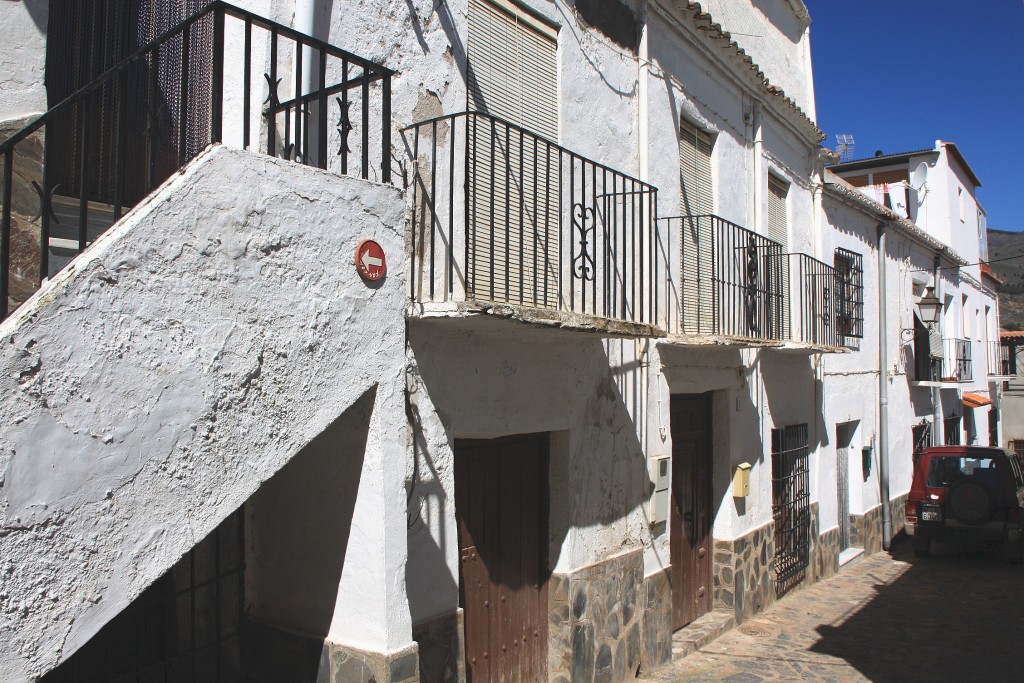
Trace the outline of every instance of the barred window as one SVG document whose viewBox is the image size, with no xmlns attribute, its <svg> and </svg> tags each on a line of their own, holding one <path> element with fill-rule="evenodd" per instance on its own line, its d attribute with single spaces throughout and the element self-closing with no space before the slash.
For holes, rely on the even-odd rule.
<svg viewBox="0 0 1024 683">
<path fill-rule="evenodd" d="M 952 416 L 944 419 L 944 445 L 961 445 L 961 432 L 962 416 Z"/>
<path fill-rule="evenodd" d="M 835 305 L 837 329 L 840 337 L 862 338 L 864 333 L 863 329 L 864 311 L 863 295 L 864 291 L 863 278 L 863 258 L 861 254 L 839 248 L 834 253 L 834 265 L 836 276 Z"/>
<path fill-rule="evenodd" d="M 772 430 L 773 516 L 774 522 L 775 554 L 773 567 L 775 574 L 776 592 L 780 596 L 802 581 L 809 563 L 809 555 L 811 524 L 810 501 L 808 427 L 806 423 Z"/>
</svg>

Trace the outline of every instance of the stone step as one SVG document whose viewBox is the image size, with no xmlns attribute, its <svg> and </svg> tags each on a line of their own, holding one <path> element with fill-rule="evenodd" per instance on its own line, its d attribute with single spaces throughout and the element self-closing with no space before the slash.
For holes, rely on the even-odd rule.
<svg viewBox="0 0 1024 683">
<path fill-rule="evenodd" d="M 702 616 L 690 624 L 673 634 L 672 642 L 673 660 L 677 660 L 689 655 L 712 642 L 735 626 L 735 618 L 733 612 L 719 611 L 713 611 Z"/>
<path fill-rule="evenodd" d="M 842 551 L 838 558 L 839 570 L 842 571 L 850 568 L 856 565 L 865 558 L 864 549 L 856 547 L 851 547 Z"/>
</svg>

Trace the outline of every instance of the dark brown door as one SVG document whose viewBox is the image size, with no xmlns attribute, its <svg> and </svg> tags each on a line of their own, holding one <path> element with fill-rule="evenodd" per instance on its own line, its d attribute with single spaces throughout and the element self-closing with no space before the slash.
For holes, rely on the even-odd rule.
<svg viewBox="0 0 1024 683">
<path fill-rule="evenodd" d="M 460 440 L 456 442 L 455 488 L 460 550 L 460 602 L 464 612 L 467 680 L 473 683 L 547 681 L 547 596 L 546 585 L 549 574 L 546 563 L 547 515 L 547 435 L 530 435 L 483 441 Z"/>
<path fill-rule="evenodd" d="M 712 600 L 712 470 L 710 394 L 694 395 L 673 395 L 671 401 L 671 426 L 673 449 L 670 536 L 672 570 L 673 626 L 677 630 L 711 610 Z"/>
</svg>

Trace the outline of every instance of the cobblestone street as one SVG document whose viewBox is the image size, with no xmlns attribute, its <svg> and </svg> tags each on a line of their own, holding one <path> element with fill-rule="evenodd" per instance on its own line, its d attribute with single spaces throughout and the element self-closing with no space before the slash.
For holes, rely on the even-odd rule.
<svg viewBox="0 0 1024 683">
<path fill-rule="evenodd" d="M 728 633 L 696 653 L 657 673 L 650 681 L 725 681 L 732 683 L 774 681 L 1019 681 L 1024 637 L 1024 567 L 1011 565 L 992 553 L 966 552 L 954 547 L 936 547 L 933 558 L 913 558 L 908 539 L 899 538 L 891 553 L 879 552 L 833 578 L 788 595 L 765 612 Z"/>
</svg>

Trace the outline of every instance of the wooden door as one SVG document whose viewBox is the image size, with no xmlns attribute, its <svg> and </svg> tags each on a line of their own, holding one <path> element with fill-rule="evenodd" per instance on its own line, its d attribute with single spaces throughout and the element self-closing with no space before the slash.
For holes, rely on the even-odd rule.
<svg viewBox="0 0 1024 683">
<path fill-rule="evenodd" d="M 710 394 L 698 395 L 674 395 L 671 400 L 672 464 L 672 497 L 670 531 L 673 626 L 677 630 L 711 610 L 712 600 L 712 467 Z"/>
<path fill-rule="evenodd" d="M 459 528 L 460 560 L 460 603 L 463 608 L 467 679 L 469 683 L 547 681 L 547 581 L 549 574 L 546 555 L 547 523 L 547 435 L 530 435 L 483 441 L 457 441 L 455 464 L 456 512 Z"/>
</svg>

